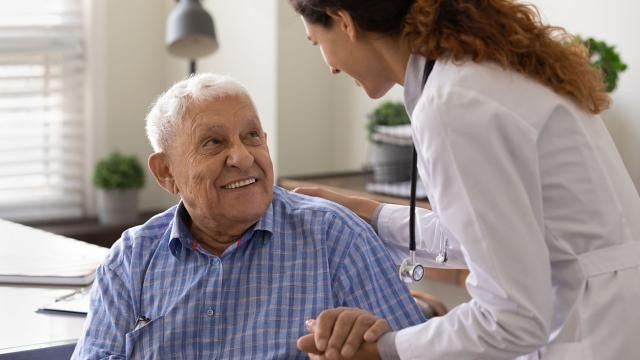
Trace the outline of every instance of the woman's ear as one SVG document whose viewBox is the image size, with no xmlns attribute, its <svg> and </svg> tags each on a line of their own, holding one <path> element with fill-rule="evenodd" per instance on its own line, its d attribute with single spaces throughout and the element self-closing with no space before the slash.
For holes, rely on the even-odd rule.
<svg viewBox="0 0 640 360">
<path fill-rule="evenodd" d="M 168 192 L 174 195 L 179 193 L 178 189 L 172 174 L 167 154 L 162 152 L 157 152 L 150 155 L 148 159 L 148 166 L 152 173 L 158 184 Z"/>
<path fill-rule="evenodd" d="M 325 11 L 331 17 L 333 22 L 338 26 L 340 30 L 344 31 L 350 39 L 350 40 L 355 41 L 358 35 L 358 29 L 349 12 L 345 10 L 330 10 Z"/>
</svg>

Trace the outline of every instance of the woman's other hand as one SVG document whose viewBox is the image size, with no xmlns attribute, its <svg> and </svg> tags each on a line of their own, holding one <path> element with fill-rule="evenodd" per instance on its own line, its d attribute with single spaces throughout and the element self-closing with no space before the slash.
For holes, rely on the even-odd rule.
<svg viewBox="0 0 640 360">
<path fill-rule="evenodd" d="M 293 190 L 294 192 L 311 196 L 320 197 L 337 203 L 349 209 L 366 221 L 371 224 L 372 218 L 376 208 L 381 204 L 379 202 L 369 199 L 361 197 L 345 195 L 320 187 L 298 187 Z"/>
<path fill-rule="evenodd" d="M 299 349 L 310 354 L 310 358 L 329 359 L 373 359 L 378 358 L 377 346 L 375 342 L 384 334 L 391 330 L 386 320 L 360 309 L 340 307 L 342 308 L 329 309 L 322 312 L 317 319 L 307 321 L 306 326 L 310 334 L 299 338 L 297 344 Z M 311 356 L 315 353 L 319 356 Z"/>
</svg>

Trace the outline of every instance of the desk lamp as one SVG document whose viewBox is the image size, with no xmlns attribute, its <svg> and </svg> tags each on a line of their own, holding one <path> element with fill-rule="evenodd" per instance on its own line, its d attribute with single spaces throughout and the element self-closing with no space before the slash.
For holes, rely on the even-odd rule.
<svg viewBox="0 0 640 360">
<path fill-rule="evenodd" d="M 167 20 L 165 43 L 168 49 L 169 53 L 176 56 L 190 59 L 190 74 L 195 74 L 196 70 L 196 63 L 195 59 L 211 54 L 218 49 L 218 44 L 212 17 L 202 6 L 199 0 L 177 0 L 177 4 L 171 12 Z"/>
</svg>

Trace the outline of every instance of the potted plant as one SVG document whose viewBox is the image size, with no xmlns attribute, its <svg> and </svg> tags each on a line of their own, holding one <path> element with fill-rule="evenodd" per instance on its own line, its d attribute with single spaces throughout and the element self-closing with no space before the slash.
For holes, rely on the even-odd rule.
<svg viewBox="0 0 640 360">
<path fill-rule="evenodd" d="M 100 223 L 107 224 L 127 224 L 134 223 L 138 217 L 138 197 L 139 189 L 144 185 L 145 179 L 143 168 L 136 157 L 123 155 L 118 152 L 114 152 L 97 163 L 95 167 L 93 178 L 93 183 L 97 190 L 97 210 Z"/>
<path fill-rule="evenodd" d="M 619 74 L 627 69 L 627 65 L 623 63 L 618 52 L 616 50 L 614 46 L 610 46 L 606 42 L 592 38 L 583 39 L 579 39 L 589 51 L 590 60 L 593 65 L 601 69 L 603 72 L 606 84 L 606 91 L 610 93 L 614 91 L 617 85 Z"/>
<path fill-rule="evenodd" d="M 377 107 L 368 117 L 367 129 L 368 131 L 368 137 L 372 144 L 371 162 L 375 182 L 397 182 L 409 180 L 411 172 L 412 146 L 410 126 L 410 121 L 402 102 L 386 101 Z"/>
</svg>

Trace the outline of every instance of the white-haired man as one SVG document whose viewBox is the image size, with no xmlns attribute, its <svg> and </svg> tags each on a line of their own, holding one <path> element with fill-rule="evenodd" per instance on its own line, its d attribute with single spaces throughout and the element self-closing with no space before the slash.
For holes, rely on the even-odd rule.
<svg viewBox="0 0 640 360">
<path fill-rule="evenodd" d="M 394 330 L 423 322 L 423 317 L 407 290 L 397 279 L 391 258 L 371 228 L 350 212 L 333 203 L 288 192 L 273 185 L 273 171 L 264 133 L 254 106 L 246 90 L 232 78 L 203 73 L 178 83 L 159 98 L 147 117 L 147 132 L 154 151 L 147 162 L 158 183 L 167 191 L 180 196 L 180 203 L 137 227 L 127 230 L 112 248 L 104 264 L 99 268 L 91 293 L 91 307 L 84 332 L 72 357 L 78 359 L 155 358 L 213 359 L 252 358 L 306 358 L 296 347 L 296 339 L 305 334 L 305 320 L 315 317 L 324 309 L 340 306 L 360 307 L 384 318 Z"/>
</svg>

